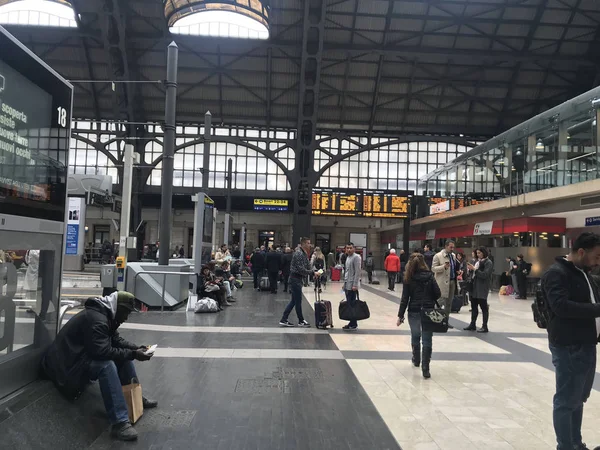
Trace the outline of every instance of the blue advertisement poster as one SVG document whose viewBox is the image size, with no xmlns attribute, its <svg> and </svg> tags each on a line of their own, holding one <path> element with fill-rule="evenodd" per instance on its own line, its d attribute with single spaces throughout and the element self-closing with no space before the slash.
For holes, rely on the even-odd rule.
<svg viewBox="0 0 600 450">
<path fill-rule="evenodd" d="M 65 255 L 77 255 L 78 253 L 80 221 L 81 217 L 81 208 L 82 198 L 68 198 L 68 207 L 69 205 L 67 222 L 66 241 L 66 246 Z"/>
<path fill-rule="evenodd" d="M 66 255 L 76 255 L 78 252 L 79 224 L 67 224 L 66 245 Z"/>
</svg>

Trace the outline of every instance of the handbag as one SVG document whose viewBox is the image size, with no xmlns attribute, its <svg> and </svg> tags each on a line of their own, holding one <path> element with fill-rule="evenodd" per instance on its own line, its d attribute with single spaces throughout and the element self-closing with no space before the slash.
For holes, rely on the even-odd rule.
<svg viewBox="0 0 600 450">
<path fill-rule="evenodd" d="M 350 321 L 357 320 L 355 321 L 365 320 L 370 318 L 370 311 L 368 306 L 366 302 L 360 300 L 357 293 L 357 299 L 353 302 L 349 302 L 345 300 L 341 300 L 339 307 L 339 314 L 340 320 L 345 320 Z"/>
<path fill-rule="evenodd" d="M 448 318 L 444 311 L 439 308 L 421 308 L 421 326 L 423 331 L 438 333 L 446 333 L 449 327 Z"/>
<path fill-rule="evenodd" d="M 204 290 L 207 292 L 215 292 L 220 290 L 219 286 L 216 284 L 210 284 L 204 287 L 206 288 Z"/>
<path fill-rule="evenodd" d="M 421 308 L 421 327 L 423 331 L 438 333 L 447 333 L 449 326 L 448 317 L 439 304 L 436 299 L 434 308 Z"/>
</svg>

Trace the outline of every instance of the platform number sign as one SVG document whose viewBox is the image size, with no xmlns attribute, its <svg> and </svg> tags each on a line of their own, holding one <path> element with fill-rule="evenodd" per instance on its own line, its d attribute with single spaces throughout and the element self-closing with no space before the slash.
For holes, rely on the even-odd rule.
<svg viewBox="0 0 600 450">
<path fill-rule="evenodd" d="M 68 122 L 67 111 L 64 107 L 60 106 L 57 109 L 58 114 L 57 119 L 57 125 L 62 128 L 67 128 Z"/>
</svg>

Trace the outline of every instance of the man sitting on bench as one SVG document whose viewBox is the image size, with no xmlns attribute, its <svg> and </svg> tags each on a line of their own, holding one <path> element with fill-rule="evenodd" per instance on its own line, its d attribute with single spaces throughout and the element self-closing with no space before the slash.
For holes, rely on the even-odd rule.
<svg viewBox="0 0 600 450">
<path fill-rule="evenodd" d="M 138 377 L 132 360 L 147 361 L 152 357 L 152 353 L 146 353 L 147 348 L 130 343 L 120 337 L 117 330 L 121 324 L 125 322 L 132 311 L 136 311 L 134 296 L 128 292 L 120 291 L 101 298 L 89 298 L 85 304 L 85 309 L 69 320 L 61 330 L 43 358 L 42 367 L 47 376 L 51 379 L 59 390 L 70 399 L 77 399 L 90 380 L 98 380 L 105 407 L 112 427 L 111 432 L 112 436 L 120 440 L 129 441 L 137 439 L 137 432 L 129 421 L 127 405 L 121 387 L 129 384 Z M 147 409 L 157 407 L 157 402 L 143 397 L 143 407 Z"/>
</svg>

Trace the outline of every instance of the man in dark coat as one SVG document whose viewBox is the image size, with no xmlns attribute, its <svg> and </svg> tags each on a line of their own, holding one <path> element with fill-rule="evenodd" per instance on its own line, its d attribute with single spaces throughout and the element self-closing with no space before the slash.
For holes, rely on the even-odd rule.
<svg viewBox="0 0 600 450">
<path fill-rule="evenodd" d="M 134 296 L 130 293 L 121 291 L 99 298 L 89 298 L 85 304 L 85 309 L 69 320 L 61 330 L 43 358 L 42 367 L 45 373 L 65 396 L 74 399 L 79 396 L 90 380 L 98 380 L 107 413 L 112 426 L 111 435 L 117 439 L 129 441 L 137 439 L 137 433 L 129 421 L 127 405 L 121 387 L 132 383 L 132 379 L 138 380 L 133 360 L 148 361 L 153 355 L 146 347 L 133 344 L 120 337 L 117 328 L 126 321 L 131 311 L 136 311 Z M 157 407 L 157 402 L 143 397 L 143 407 L 147 409 Z"/>
<path fill-rule="evenodd" d="M 250 263 L 252 264 L 252 270 L 254 286 L 254 289 L 259 290 L 260 278 L 265 267 L 265 258 L 263 254 L 259 248 L 256 248 L 250 259 Z"/>
<path fill-rule="evenodd" d="M 290 247 L 286 247 L 285 252 L 282 257 L 282 273 L 284 284 L 284 292 L 288 292 L 289 280 L 290 272 L 293 255 L 292 251 Z"/>
<path fill-rule="evenodd" d="M 582 441 L 582 425 L 584 406 L 592 391 L 596 371 L 597 349 L 600 332 L 600 292 L 595 281 L 589 276 L 589 272 L 600 265 L 600 235 L 587 232 L 582 234 L 575 240 L 568 256 L 557 258 L 555 262 L 542 277 L 541 288 L 546 305 L 549 319 L 547 326 L 549 345 L 555 370 L 555 381 L 556 391 L 553 400 L 553 421 L 557 444 L 557 450 L 584 449 L 588 448 Z"/>
<path fill-rule="evenodd" d="M 270 285 L 270 291 L 273 295 L 277 293 L 277 286 L 279 271 L 281 270 L 282 262 L 282 255 L 280 251 L 276 251 L 272 249 L 272 250 L 268 252 L 265 259 L 265 263 L 268 274 Z"/>
</svg>

